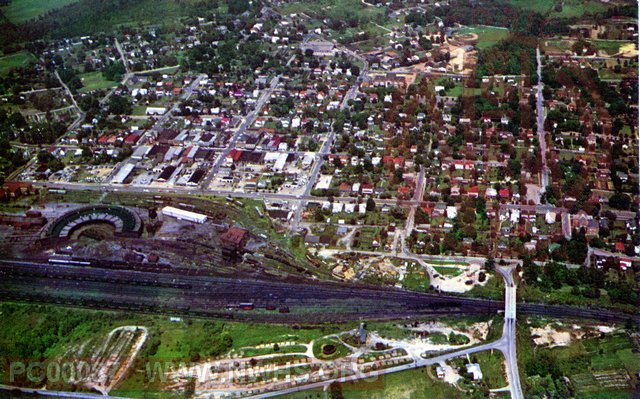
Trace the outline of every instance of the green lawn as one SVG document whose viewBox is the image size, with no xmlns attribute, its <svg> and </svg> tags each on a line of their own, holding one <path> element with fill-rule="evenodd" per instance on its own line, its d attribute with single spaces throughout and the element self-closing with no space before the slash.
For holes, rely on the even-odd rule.
<svg viewBox="0 0 640 399">
<path fill-rule="evenodd" d="M 462 262 L 451 260 L 426 260 L 426 263 L 433 265 L 440 265 L 444 266 L 451 265 L 458 265 L 466 266 L 470 265 L 466 262 Z"/>
<path fill-rule="evenodd" d="M 92 72 L 88 73 L 80 74 L 80 78 L 84 86 L 79 90 L 82 92 L 88 92 L 101 89 L 109 89 L 117 86 L 119 83 L 111 81 L 105 79 L 102 72 Z"/>
<path fill-rule="evenodd" d="M 336 339 L 329 338 L 323 339 L 325 338 L 314 341 L 313 348 L 313 352 L 315 356 L 319 359 L 326 360 L 331 360 L 340 358 L 346 356 L 350 353 L 350 350 L 344 345 Z M 323 348 L 327 347 L 328 345 L 336 347 L 334 352 L 325 354 Z"/>
<path fill-rule="evenodd" d="M 476 47 L 479 49 L 484 49 L 492 46 L 504 39 L 509 35 L 509 31 L 505 28 L 485 26 L 469 26 L 471 27 L 466 27 L 461 30 L 461 33 L 464 34 L 474 33 L 478 35 L 478 41 Z"/>
<path fill-rule="evenodd" d="M 31 53 L 27 51 L 23 51 L 0 57 L 0 75 L 3 75 L 7 73 L 12 69 L 26 65 L 29 61 L 36 60 L 35 56 Z"/>
<path fill-rule="evenodd" d="M 79 0 L 12 0 L 8 6 L 2 7 L 2 11 L 7 19 L 14 23 L 22 23 L 38 17 L 51 10 L 59 8 L 69 4 L 77 2 Z"/>
<path fill-rule="evenodd" d="M 463 271 L 463 270 L 459 268 L 453 267 L 443 267 L 437 266 L 433 268 L 437 271 L 437 272 L 443 276 L 454 276 L 452 277 L 459 276 Z"/>
<path fill-rule="evenodd" d="M 250 357 L 265 355 L 270 354 L 277 354 L 300 353 L 304 353 L 306 350 L 306 346 L 300 345 L 294 345 L 290 346 L 285 346 L 279 347 L 279 351 L 275 351 L 273 345 L 265 348 L 244 348 L 238 352 L 241 356 Z"/>
<path fill-rule="evenodd" d="M 384 338 L 391 339 L 407 339 L 413 337 L 414 335 L 412 331 L 408 329 L 399 327 L 398 323 L 382 322 L 368 322 L 367 325 L 367 330 L 375 332 L 379 335 Z"/>
</svg>

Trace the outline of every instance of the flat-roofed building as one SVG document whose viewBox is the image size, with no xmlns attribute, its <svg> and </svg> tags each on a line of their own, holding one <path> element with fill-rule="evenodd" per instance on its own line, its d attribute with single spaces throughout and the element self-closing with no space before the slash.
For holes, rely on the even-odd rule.
<svg viewBox="0 0 640 399">
<path fill-rule="evenodd" d="M 201 224 L 207 221 L 207 216 L 202 214 L 197 213 L 180 209 L 175 207 L 167 206 L 162 209 L 161 213 L 164 215 L 173 217 L 179 219 Z"/>
<path fill-rule="evenodd" d="M 135 164 L 128 163 L 124 165 L 123 165 L 113 178 L 111 182 L 113 184 L 123 184 L 124 182 L 129 176 L 134 169 L 135 168 Z"/>
</svg>

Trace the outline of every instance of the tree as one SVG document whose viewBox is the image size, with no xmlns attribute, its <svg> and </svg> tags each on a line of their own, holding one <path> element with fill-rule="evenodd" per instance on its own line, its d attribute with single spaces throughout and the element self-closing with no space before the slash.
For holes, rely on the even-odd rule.
<svg viewBox="0 0 640 399">
<path fill-rule="evenodd" d="M 425 36 L 421 36 L 419 40 L 419 44 L 422 48 L 422 49 L 426 51 L 430 51 L 433 47 L 432 42 Z"/>
<path fill-rule="evenodd" d="M 115 95 L 110 98 L 109 103 L 109 107 L 110 113 L 118 115 L 127 115 L 132 113 L 133 107 L 132 102 L 128 98 L 121 96 L 115 96 Z"/>
<path fill-rule="evenodd" d="M 394 172 L 393 182 L 396 184 L 397 184 L 401 183 L 404 179 L 403 172 L 402 168 L 396 168 Z"/>
<path fill-rule="evenodd" d="M 528 285 L 534 285 L 537 283 L 539 276 L 539 267 L 535 264 L 533 262 L 530 257 L 527 256 L 523 258 L 522 271 L 523 269 L 523 277 Z"/>
<path fill-rule="evenodd" d="M 340 383 L 341 382 L 334 382 L 329 385 L 330 397 L 332 399 L 343 399 L 345 398 L 342 392 L 342 387 Z"/>
<path fill-rule="evenodd" d="M 323 222 L 325 219 L 325 213 L 322 208 L 318 208 L 314 213 L 314 220 L 317 222 Z"/>
<path fill-rule="evenodd" d="M 493 271 L 495 268 L 495 259 L 492 257 L 488 257 L 485 262 L 484 266 L 487 271 Z"/>
<path fill-rule="evenodd" d="M 446 252 L 451 252 L 455 251 L 457 247 L 458 241 L 453 233 L 447 233 L 444 238 L 443 243 L 443 250 Z"/>
<path fill-rule="evenodd" d="M 102 71 L 103 77 L 107 80 L 117 82 L 121 81 L 123 75 L 126 71 L 124 64 L 120 61 L 113 63 L 108 65 L 104 67 Z"/>
<path fill-rule="evenodd" d="M 372 197 L 370 197 L 367 199 L 366 206 L 366 210 L 367 212 L 371 212 L 375 211 L 376 207 L 376 204 Z"/>
<path fill-rule="evenodd" d="M 628 210 L 630 207 L 631 201 L 630 197 L 626 194 L 618 192 L 616 192 L 609 198 L 609 204 L 612 208 L 624 210 Z"/>
<path fill-rule="evenodd" d="M 248 0 L 227 0 L 226 3 L 227 3 L 228 11 L 230 14 L 235 15 L 241 14 L 249 10 L 249 8 L 250 4 Z"/>
<path fill-rule="evenodd" d="M 576 237 L 570 241 L 567 245 L 567 257 L 570 262 L 578 264 L 583 263 L 587 255 L 588 249 L 587 245 L 586 240 Z"/>
</svg>

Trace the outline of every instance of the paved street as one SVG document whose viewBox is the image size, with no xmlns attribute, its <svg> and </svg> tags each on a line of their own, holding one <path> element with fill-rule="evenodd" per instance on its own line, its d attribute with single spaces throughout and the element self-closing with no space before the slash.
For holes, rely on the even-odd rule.
<svg viewBox="0 0 640 399">
<path fill-rule="evenodd" d="M 255 121 L 259 115 L 261 110 L 266 103 L 270 99 L 271 95 L 277 86 L 283 75 L 278 75 L 272 79 L 268 88 L 266 88 L 257 101 L 253 109 L 243 120 L 233 135 L 224 151 L 220 153 L 208 175 L 204 180 L 201 186 L 204 190 L 208 187 L 229 154 L 235 147 L 238 140 Z"/>
<path fill-rule="evenodd" d="M 77 103 L 75 98 L 68 86 L 64 82 L 61 78 L 57 70 L 55 70 L 55 75 L 62 87 L 66 92 L 73 104 L 73 106 L 78 114 L 76 120 L 69 126 L 68 130 L 71 131 L 76 129 L 80 127 L 85 118 L 85 114 L 82 110 Z"/>
<path fill-rule="evenodd" d="M 514 267 L 502 267 L 498 266 L 496 269 L 501 275 L 505 282 L 505 322 L 503 330 L 503 336 L 505 347 L 499 348 L 505 357 L 507 364 L 507 371 L 509 382 L 509 386 L 512 399 L 524 399 L 521 385 L 517 360 L 516 345 L 516 286 L 513 277 Z"/>
<path fill-rule="evenodd" d="M 540 50 L 538 47 L 536 50 L 537 70 L 538 80 L 536 101 L 537 121 L 537 130 L 540 154 L 542 162 L 541 175 L 541 187 L 542 185 L 541 193 L 544 193 L 549 184 L 549 169 L 547 165 L 547 152 L 546 135 L 544 129 L 545 114 L 543 93 L 542 70 L 542 63 Z"/>
</svg>

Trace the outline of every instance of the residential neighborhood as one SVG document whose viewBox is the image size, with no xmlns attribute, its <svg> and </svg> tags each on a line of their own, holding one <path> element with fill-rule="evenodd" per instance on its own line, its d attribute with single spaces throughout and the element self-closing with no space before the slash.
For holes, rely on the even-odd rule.
<svg viewBox="0 0 640 399">
<path fill-rule="evenodd" d="M 0 2 L 7 38 L 0 41 L 0 271 L 9 280 L 3 292 L 12 301 L 167 316 L 180 328 L 199 318 L 228 327 L 200 326 L 214 341 L 164 347 L 174 326 L 143 320 L 151 338 L 138 327 L 114 325 L 104 344 L 115 338 L 131 357 L 116 379 L 73 388 L 128 398 L 128 388 L 151 382 L 127 372 L 139 352 L 155 357 L 147 344 L 169 357 L 186 350 L 190 363 L 172 371 L 162 387 L 182 392 L 184 398 L 351 397 L 346 388 L 373 374 L 410 375 L 429 382 L 423 397 L 482 398 L 595 398 L 611 389 L 626 398 L 640 385 L 638 319 L 640 283 L 640 136 L 638 112 L 639 27 L 636 2 L 622 0 L 515 1 L 417 0 L 230 1 L 214 0 L 148 2 L 72 0 L 20 20 L 19 0 Z M 267 323 L 291 332 L 245 342 L 225 334 L 231 323 Z M 610 339 L 621 340 L 615 360 L 594 360 L 580 370 L 570 364 L 603 356 Z M 213 373 L 210 381 L 197 381 L 192 375 L 201 366 Z M 44 285 L 41 295 L 27 291 L 28 283 Z M 51 356 L 44 346 L 27 353 L 31 356 Z M 59 353 L 85 354 L 83 345 Z M 278 376 L 293 369 L 304 377 Z M 397 380 L 398 393 L 412 390 Z"/>
</svg>

